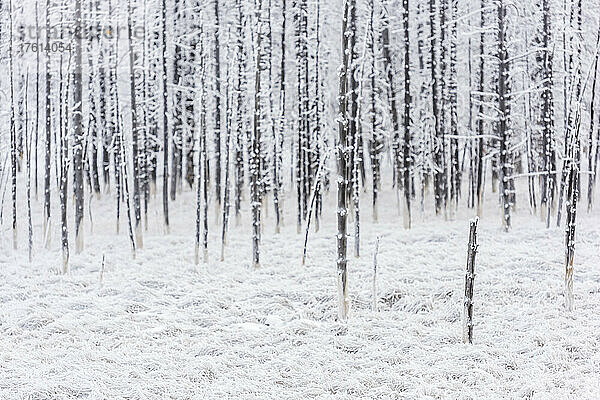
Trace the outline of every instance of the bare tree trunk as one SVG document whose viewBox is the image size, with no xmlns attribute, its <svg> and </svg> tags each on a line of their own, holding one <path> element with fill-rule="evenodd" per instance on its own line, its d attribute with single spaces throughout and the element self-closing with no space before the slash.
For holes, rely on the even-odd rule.
<svg viewBox="0 0 600 400">
<path fill-rule="evenodd" d="M 574 264 L 575 237 L 577 204 L 579 193 L 578 187 L 579 172 L 576 161 L 571 161 L 569 164 L 567 196 L 567 215 L 565 239 L 565 245 L 566 249 L 565 256 L 565 286 L 564 288 L 565 306 L 568 312 L 573 311 L 574 303 L 573 282 Z"/>
<path fill-rule="evenodd" d="M 68 178 L 69 166 L 71 162 L 68 149 L 68 140 L 67 136 L 69 128 L 68 117 L 69 112 L 68 101 L 68 96 L 70 92 L 71 80 L 67 80 L 66 88 L 64 91 L 64 105 L 60 104 L 61 109 L 66 109 L 61 114 L 59 128 L 61 132 L 61 136 L 60 140 L 61 146 L 61 162 L 60 185 L 61 221 L 61 244 L 63 263 L 63 274 L 68 273 L 69 259 L 70 254 L 69 249 L 67 220 L 67 204 Z M 67 71 L 71 70 L 71 60 L 72 56 L 70 52 L 68 62 Z M 62 57 L 60 67 L 62 78 Z M 62 91 L 60 91 L 58 96 L 62 96 Z M 60 80 L 62 87 L 62 80 Z"/>
<path fill-rule="evenodd" d="M 244 97 L 242 91 L 246 86 L 246 82 L 244 72 L 244 61 L 243 22 L 242 6 L 240 0 L 236 0 L 236 45 L 236 78 L 234 88 L 236 95 L 236 123 L 235 146 L 235 213 L 237 226 L 241 223 L 241 205 L 244 180 L 244 155 L 243 151 L 244 141 L 244 118 L 243 114 L 244 104 Z"/>
<path fill-rule="evenodd" d="M 180 28 L 183 20 L 182 14 L 185 10 L 182 11 L 180 7 L 181 0 L 174 0 L 174 16 L 173 27 L 175 38 L 173 64 L 173 83 L 175 86 L 173 93 L 174 100 L 173 105 L 172 141 L 171 158 L 171 179 L 170 196 L 172 201 L 175 201 L 181 172 L 183 133 L 183 122 L 182 118 L 183 112 L 183 97 L 182 90 L 183 78 L 181 75 L 181 70 L 183 61 L 182 50 L 182 43 L 178 43 L 183 33 Z"/>
<path fill-rule="evenodd" d="M 451 17 L 450 38 L 450 76 L 448 90 L 449 88 L 450 110 L 450 160 L 451 158 L 450 166 L 451 172 L 450 176 L 451 182 L 451 197 L 454 202 L 451 208 L 452 213 L 458 206 L 459 198 L 461 194 L 461 170 L 459 164 L 458 122 L 458 93 L 457 58 L 457 51 L 458 39 L 457 32 L 458 0 L 450 0 L 450 13 Z"/>
<path fill-rule="evenodd" d="M 35 105 L 35 122 L 34 131 L 33 154 L 33 180 L 35 199 L 38 200 L 38 156 L 39 126 L 39 116 L 40 112 L 39 108 L 40 64 L 40 55 L 41 51 L 37 51 L 36 54 L 36 64 Z M 35 5 L 35 18 L 36 32 L 40 32 L 39 27 L 38 5 L 38 1 L 36 0 Z M 36 44 L 39 50 L 39 35 L 36 34 Z"/>
<path fill-rule="evenodd" d="M 339 74 L 339 103 L 340 107 L 338 129 L 338 147 L 337 151 L 338 165 L 338 172 L 337 189 L 338 193 L 337 212 L 337 265 L 338 307 L 338 318 L 343 321 L 347 320 L 349 310 L 347 256 L 347 195 L 348 173 L 347 163 L 348 141 L 348 126 L 347 93 L 349 63 L 348 44 L 349 26 L 348 22 L 349 12 L 349 0 L 344 0 L 341 44 L 342 48 L 342 65 Z"/>
<path fill-rule="evenodd" d="M 161 9 L 161 17 L 162 33 L 161 37 L 162 41 L 161 51 L 162 71 L 162 93 L 163 147 L 163 211 L 165 231 L 168 233 L 170 229 L 169 226 L 169 210 L 168 206 L 169 198 L 168 183 L 169 185 L 169 156 L 168 145 L 169 141 L 168 120 L 168 99 L 167 68 L 167 39 L 166 35 L 167 31 L 166 22 L 166 0 L 162 0 Z"/>
<path fill-rule="evenodd" d="M 590 172 L 588 182 L 588 212 L 591 212 L 593 201 L 593 195 L 595 186 L 598 157 L 600 146 L 600 141 L 596 139 L 596 161 L 594 162 L 593 148 L 594 134 L 596 129 L 595 102 L 597 96 L 596 87 L 597 89 L 598 68 L 598 64 L 600 60 L 600 53 L 597 52 L 594 61 L 594 67 L 592 81 L 590 112 L 590 127 L 588 139 L 588 169 Z M 597 42 L 600 42 L 600 28 L 599 26 L 597 37 Z"/>
<path fill-rule="evenodd" d="M 463 314 L 463 343 L 473 343 L 473 300 L 474 290 L 475 268 L 475 260 L 478 249 L 477 238 L 477 233 L 478 217 L 470 221 L 470 229 L 468 250 L 467 259 L 467 268 L 465 280 L 465 294 Z"/>
<path fill-rule="evenodd" d="M 131 213 L 131 208 L 129 190 L 129 177 L 128 170 L 127 166 L 128 162 L 123 142 L 123 126 L 121 121 L 119 119 L 118 127 L 120 138 L 119 142 L 120 146 L 119 151 L 121 155 L 120 159 L 122 160 L 121 164 L 120 166 L 122 170 L 123 182 L 124 193 L 127 210 L 128 225 L 128 229 L 130 241 L 132 249 L 132 256 L 134 260 L 136 257 L 136 243 L 134 237 L 133 227 Z M 116 107 L 120 107 L 119 106 L 117 101 Z"/>
<path fill-rule="evenodd" d="M 444 173 L 442 144 L 443 140 L 443 135 L 441 131 L 440 116 L 440 112 L 439 107 L 440 103 L 438 75 L 438 56 L 436 48 L 437 44 L 436 20 L 436 5 L 435 0 L 429 0 L 429 18 L 430 30 L 431 66 L 432 98 L 432 110 L 434 121 L 434 134 L 435 136 L 433 160 L 434 168 L 434 181 L 435 203 L 436 214 L 440 214 L 444 200 Z"/>
<path fill-rule="evenodd" d="M 286 125 L 286 74 L 285 70 L 286 64 L 286 25 L 287 17 L 286 0 L 282 0 L 282 21 L 281 44 L 280 86 L 280 107 L 279 136 L 273 138 L 273 187 L 274 203 L 276 222 L 276 233 L 279 233 L 282 219 L 280 195 L 281 181 L 279 170 L 282 161 L 281 154 Z"/>
<path fill-rule="evenodd" d="M 75 53 L 75 66 L 72 72 L 73 88 L 73 124 L 74 134 L 73 157 L 75 204 L 75 231 L 76 253 L 80 253 L 83 249 L 83 218 L 84 198 L 83 175 L 83 152 L 82 107 L 82 35 L 78 35 L 75 39 L 74 51 Z M 77 29 L 82 33 L 82 19 L 81 0 L 75 0 L 75 7 L 74 22 Z"/>
<path fill-rule="evenodd" d="M 565 305 L 568 312 L 573 311 L 574 303 L 573 283 L 574 265 L 575 238 L 576 222 L 576 215 L 580 189 L 579 184 L 580 175 L 579 162 L 581 157 L 580 148 L 580 133 L 582 98 L 578 96 L 576 105 L 574 106 L 572 124 L 573 122 L 571 137 L 567 147 L 569 150 L 565 157 L 568 176 L 568 183 L 566 195 L 566 206 L 565 253 L 565 284 L 564 289 Z M 578 86 L 580 85 L 581 79 L 580 73 L 575 78 Z"/>
<path fill-rule="evenodd" d="M 565 112 L 566 116 L 565 125 L 565 154 L 571 153 L 568 147 L 572 142 L 573 129 L 575 126 L 576 110 L 579 106 L 578 103 L 581 91 L 581 79 L 580 79 L 582 63 L 581 62 L 581 45 L 578 43 L 574 44 L 574 34 L 571 34 L 569 41 L 570 43 L 568 57 L 568 63 L 565 80 L 569 83 L 569 90 L 565 92 Z M 562 207 L 569 171 L 568 163 L 572 161 L 564 157 L 561 174 L 561 178 L 558 195 L 559 195 L 557 214 L 557 226 L 560 226 L 562 211 Z M 573 0 L 570 18 L 570 27 L 571 31 L 577 30 L 577 32 L 581 32 L 582 20 L 582 4 L 581 0 Z M 577 27 L 574 26 L 574 21 L 577 17 Z"/>
<path fill-rule="evenodd" d="M 551 18 L 549 0 L 542 0 L 542 16 L 541 39 L 542 53 L 540 57 L 541 65 L 541 71 L 543 82 L 543 91 L 541 95 L 542 101 L 542 111 L 538 121 L 542 126 L 542 149 L 543 153 L 542 160 L 544 175 L 542 175 L 541 202 L 541 217 L 546 219 L 546 226 L 550 227 L 550 218 L 556 183 L 556 161 L 555 146 L 553 137 L 554 123 L 553 82 L 553 52 L 551 48 L 552 35 L 551 24 Z"/>
<path fill-rule="evenodd" d="M 29 109 L 28 105 L 29 83 L 29 70 L 27 69 L 26 74 L 24 91 L 24 127 L 25 155 L 27 175 L 26 189 L 27 203 L 28 233 L 28 259 L 30 264 L 32 262 L 33 250 L 33 231 L 31 209 L 31 173 L 32 167 L 31 163 L 32 149 L 32 138 L 29 132 Z M 36 11 L 36 17 L 37 15 L 37 9 Z"/>
<path fill-rule="evenodd" d="M 135 229 L 134 229 L 137 247 L 143 249 L 143 233 L 141 219 L 141 211 L 140 178 L 141 173 L 140 166 L 140 157 L 138 149 L 139 143 L 139 127 L 136 93 L 136 78 L 134 70 L 137 62 L 137 56 L 133 44 L 132 36 L 133 34 L 132 13 L 131 0 L 128 0 L 127 5 L 128 40 L 129 58 L 129 70 L 131 109 L 132 137 L 132 151 L 133 173 L 133 206 L 135 218 Z"/>
<path fill-rule="evenodd" d="M 200 237 L 202 232 L 203 256 L 204 263 L 208 263 L 208 179 L 208 167 L 206 127 L 206 92 L 205 88 L 206 82 L 206 56 L 204 53 L 204 39 L 201 33 L 200 38 L 200 80 L 199 85 L 201 93 L 200 96 L 200 123 L 201 127 L 198 133 L 198 144 L 199 154 L 198 159 L 197 182 L 196 186 L 197 192 L 196 234 L 195 264 L 199 264 Z M 201 218 L 203 222 L 203 227 L 201 230 Z"/>
<path fill-rule="evenodd" d="M 222 151 L 221 148 L 221 91 L 220 58 L 220 47 L 219 34 L 220 28 L 219 5 L 219 0 L 214 0 L 215 23 L 214 46 L 215 70 L 215 139 L 215 182 L 217 213 L 217 217 L 221 208 L 222 194 L 222 174 L 221 167 L 222 163 L 221 156 Z"/>
<path fill-rule="evenodd" d="M 484 149 L 484 119 L 483 115 L 484 111 L 483 100 L 482 96 L 485 90 L 485 33 L 484 29 L 485 23 L 485 14 L 486 0 L 480 0 L 480 19 L 479 58 L 479 84 L 478 88 L 479 94 L 477 133 L 479 137 L 477 140 L 478 147 L 477 152 L 477 181 L 476 185 L 477 203 L 477 214 L 480 218 L 483 213 L 483 189 L 484 173 L 483 175 L 484 163 L 483 157 Z"/>
<path fill-rule="evenodd" d="M 12 0 L 9 0 L 9 7 L 10 32 L 9 37 L 9 64 L 11 104 L 11 122 L 10 126 L 11 134 L 11 174 L 12 196 L 12 221 L 13 247 L 16 251 L 18 245 L 17 240 L 17 145 L 15 113 L 15 105 L 14 98 L 15 94 L 14 81 L 14 73 L 13 38 L 13 13 Z"/>
<path fill-rule="evenodd" d="M 508 76 L 508 55 L 506 49 L 507 44 L 505 36 L 506 32 L 505 20 L 506 16 L 506 8 L 502 0 L 500 0 L 497 5 L 498 19 L 498 52 L 497 56 L 499 61 L 497 81 L 499 121 L 498 126 L 498 134 L 500 145 L 499 157 L 501 177 L 500 176 L 501 192 L 501 199 L 503 227 L 507 232 L 511 226 L 511 214 L 510 187 L 509 182 L 511 178 L 509 163 L 508 144 L 509 139 L 508 135 L 510 112 L 508 101 L 510 93 L 509 85 L 507 80 Z"/>
<path fill-rule="evenodd" d="M 98 74 L 94 67 L 94 41 L 93 34 L 88 34 L 86 47 L 88 63 L 88 100 L 89 104 L 88 121 L 88 131 L 91 137 L 89 138 L 91 146 L 91 154 L 84 153 L 83 157 L 87 161 L 91 179 L 91 186 L 97 197 L 100 197 L 100 190 L 98 169 L 97 134 L 99 130 L 99 126 L 97 115 L 97 94 L 95 85 L 95 76 Z M 94 26 L 96 16 L 94 16 L 94 1 L 89 1 L 89 5 L 87 15 L 87 23 L 90 27 Z"/>
<path fill-rule="evenodd" d="M 378 203 L 379 191 L 381 187 L 381 160 L 380 160 L 384 145 L 384 139 L 380 127 L 380 122 L 378 119 L 377 97 L 381 94 L 377 84 L 377 77 L 379 72 L 377 67 L 378 61 L 376 54 L 376 33 L 374 25 L 374 21 L 375 7 L 374 0 L 369 0 L 369 7 L 369 47 L 371 64 L 370 87 L 370 105 L 372 137 L 370 143 L 371 164 L 372 172 L 372 205 L 373 221 L 378 223 Z"/>
<path fill-rule="evenodd" d="M 260 242 L 261 226 L 260 214 L 261 200 L 260 196 L 261 174 L 260 168 L 261 164 L 260 159 L 261 124 L 262 120 L 261 99 L 262 90 L 261 85 L 262 45 L 262 0 L 258 0 L 256 12 L 257 19 L 256 36 L 256 43 L 255 48 L 256 54 L 254 98 L 254 116 L 253 129 L 251 137 L 251 168 L 250 172 L 251 188 L 251 202 L 253 232 L 252 236 L 253 250 L 253 264 L 254 268 L 260 268 Z"/>
<path fill-rule="evenodd" d="M 225 144 L 225 178 L 223 190 L 224 192 L 221 242 L 221 261 L 224 261 L 224 252 L 227 240 L 227 234 L 229 222 L 230 208 L 230 167 L 231 135 L 232 116 L 230 92 L 230 68 L 232 55 L 229 46 L 229 41 L 227 44 L 227 52 L 226 75 L 225 79 L 226 85 L 225 101 L 226 99 L 226 110 L 225 127 L 226 131 Z"/>
<path fill-rule="evenodd" d="M 403 125 L 404 129 L 403 146 L 403 165 L 402 165 L 404 196 L 404 229 L 410 229 L 411 225 L 411 189 L 410 174 L 412 161 L 411 150 L 411 116 L 410 111 L 411 107 L 410 74 L 410 64 L 409 11 L 409 0 L 403 0 L 403 18 L 404 46 L 404 117 Z"/>
<path fill-rule="evenodd" d="M 51 176 L 51 122 L 52 118 L 51 111 L 51 82 L 50 59 L 50 54 L 46 54 L 45 67 L 45 163 L 44 186 L 44 216 L 43 229 L 44 247 L 49 248 L 51 240 L 51 204 L 50 206 L 51 194 L 50 184 Z M 46 19 L 45 23 L 46 29 L 46 43 L 50 43 L 50 0 L 46 0 Z"/>
<path fill-rule="evenodd" d="M 207 148 L 207 137 L 206 116 L 207 112 L 206 99 L 207 98 L 206 91 L 206 55 L 204 51 L 204 44 L 202 41 L 200 54 L 202 58 L 201 65 L 201 81 L 202 89 L 200 103 L 201 142 L 200 143 L 200 147 L 202 166 L 202 173 L 203 207 L 203 259 L 204 263 L 208 263 L 208 199 L 209 175 L 209 164 Z"/>
</svg>

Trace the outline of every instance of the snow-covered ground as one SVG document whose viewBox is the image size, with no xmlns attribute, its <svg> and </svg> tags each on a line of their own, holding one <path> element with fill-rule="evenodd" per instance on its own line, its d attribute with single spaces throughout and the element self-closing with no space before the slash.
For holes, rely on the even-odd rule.
<svg viewBox="0 0 600 400">
<path fill-rule="evenodd" d="M 475 329 L 473 345 L 462 345 L 461 323 L 469 213 L 463 206 L 454 220 L 417 213 L 412 231 L 404 230 L 392 197 L 382 200 L 381 222 L 374 225 L 364 200 L 361 259 L 349 258 L 352 309 L 347 325 L 336 322 L 335 260 L 335 216 L 327 215 L 318 233 L 311 233 L 307 265 L 301 266 L 302 238 L 295 231 L 292 199 L 288 200 L 286 225 L 279 236 L 274 235 L 272 219 L 267 217 L 262 247 L 262 268 L 250 269 L 250 228 L 247 222 L 231 229 L 225 262 L 219 262 L 218 234 L 212 226 L 209 265 L 194 266 L 194 207 L 191 192 L 172 206 L 172 231 L 165 236 L 160 229 L 160 204 L 154 204 L 144 248 L 132 260 L 125 222 L 118 237 L 114 235 L 114 203 L 94 200 L 94 234 L 90 234 L 87 220 L 84 254 L 72 255 L 69 275 L 60 275 L 61 261 L 56 232 L 51 250 L 40 249 L 38 224 L 33 264 L 27 263 L 26 222 L 20 225 L 21 246 L 13 252 L 6 209 L 0 247 L 0 399 L 229 399 L 517 399 L 600 399 L 600 213 L 586 214 L 584 204 L 580 207 L 575 262 L 575 312 L 567 316 L 563 308 L 564 229 L 548 229 L 521 204 L 515 215 L 511 233 L 503 233 L 492 199 L 480 223 L 475 289 Z M 372 253 L 377 235 L 382 235 L 379 259 L 379 312 L 371 312 Z M 35 202 L 35 222 L 41 205 Z M 101 282 L 102 258 L 106 264 Z"/>
</svg>

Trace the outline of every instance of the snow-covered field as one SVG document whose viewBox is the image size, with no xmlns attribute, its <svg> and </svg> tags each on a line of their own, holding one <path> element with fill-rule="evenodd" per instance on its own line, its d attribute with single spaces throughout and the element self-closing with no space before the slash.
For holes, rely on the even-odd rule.
<svg viewBox="0 0 600 400">
<path fill-rule="evenodd" d="M 191 194 L 172 206 L 172 233 L 164 236 L 158 224 L 161 214 L 152 214 L 144 248 L 132 261 L 125 222 L 118 237 L 114 236 L 114 203 L 106 201 L 94 202 L 94 234 L 90 234 L 87 220 L 85 253 L 73 255 L 69 275 L 60 275 L 61 258 L 55 233 L 52 251 L 45 251 L 37 238 L 33 264 L 27 263 L 26 224 L 21 227 L 21 248 L 14 253 L 7 221 L 3 225 L 0 256 L 0 399 L 26 399 L 414 399 L 600 399 L 600 213 L 586 214 L 584 205 L 580 208 L 575 261 L 575 312 L 568 316 L 563 309 L 563 228 L 546 230 L 538 217 L 530 216 L 523 202 L 515 215 L 513 231 L 504 234 L 494 204 L 489 204 L 480 223 L 475 289 L 475 333 L 473 346 L 461 344 L 461 323 L 469 216 L 463 209 L 452 222 L 430 215 L 416 217 L 412 231 L 404 230 L 393 206 L 381 210 L 381 223 L 372 225 L 369 211 L 363 211 L 361 259 L 349 258 L 352 309 L 347 325 L 336 322 L 334 215 L 327 216 L 319 233 L 311 233 L 307 266 L 301 266 L 302 240 L 296 231 L 291 200 L 286 205 L 289 213 L 282 233 L 275 237 L 271 220 L 267 217 L 262 248 L 262 268 L 251 270 L 249 224 L 231 228 L 225 262 L 218 262 L 219 247 L 215 226 L 211 235 L 210 264 L 193 266 L 194 212 Z M 379 313 L 371 312 L 372 254 L 376 235 L 382 235 L 379 259 Z M 106 257 L 101 282 L 102 258 Z M 381 204 L 396 204 L 391 198 Z"/>
</svg>

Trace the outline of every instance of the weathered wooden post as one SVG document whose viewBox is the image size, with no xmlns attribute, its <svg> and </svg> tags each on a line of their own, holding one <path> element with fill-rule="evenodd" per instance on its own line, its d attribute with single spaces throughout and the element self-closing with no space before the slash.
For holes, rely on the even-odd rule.
<svg viewBox="0 0 600 400">
<path fill-rule="evenodd" d="M 470 221 L 470 229 L 467 260 L 467 268 L 465 280 L 465 293 L 463 317 L 463 343 L 472 343 L 473 335 L 473 297 L 474 289 L 475 267 L 475 260 L 478 248 L 477 239 L 477 234 L 478 216 L 476 218 Z"/>
<path fill-rule="evenodd" d="M 377 259 L 379 250 L 379 246 L 381 237 L 377 235 L 373 260 L 373 269 L 372 292 L 372 311 L 377 312 L 378 308 L 378 304 L 377 283 Z"/>
</svg>

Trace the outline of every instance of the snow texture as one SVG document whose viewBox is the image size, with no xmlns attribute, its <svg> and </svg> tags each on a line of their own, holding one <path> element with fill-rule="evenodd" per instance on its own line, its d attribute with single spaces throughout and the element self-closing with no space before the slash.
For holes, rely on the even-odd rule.
<svg viewBox="0 0 600 400">
<path fill-rule="evenodd" d="M 379 224 L 370 223 L 370 211 L 363 211 L 361 259 L 349 258 L 351 312 L 347 325 L 336 322 L 335 255 L 335 214 L 326 215 L 319 233 L 311 232 L 306 266 L 301 265 L 303 239 L 296 232 L 291 202 L 286 210 L 286 224 L 277 236 L 268 217 L 262 242 L 260 270 L 251 269 L 251 226 L 248 220 L 230 230 L 225 262 L 218 262 L 220 247 L 216 225 L 211 228 L 209 265 L 194 266 L 193 193 L 184 193 L 173 207 L 171 234 L 164 235 L 160 226 L 161 214 L 153 210 L 144 245 L 133 261 L 123 219 L 120 236 L 114 236 L 114 203 L 108 200 L 94 201 L 95 232 L 90 234 L 86 200 L 85 249 L 81 255 L 72 255 L 69 275 L 59 275 L 62 261 L 55 231 L 51 251 L 41 248 L 41 224 L 37 225 L 34 263 L 27 263 L 26 239 L 14 253 L 8 224 L 4 223 L 0 248 L 0 399 L 500 399 L 600 399 L 600 214 L 580 211 L 575 256 L 575 311 L 568 315 L 563 306 L 564 229 L 547 228 L 523 207 L 515 213 L 511 232 L 503 233 L 497 204 L 489 204 L 479 226 L 474 305 L 474 345 L 462 344 L 462 317 L 469 211 L 458 211 L 454 221 L 415 212 L 413 229 L 405 231 L 394 207 L 382 207 Z M 371 311 L 373 253 L 376 236 L 382 236 L 378 260 L 378 312 Z M 100 283 L 103 255 L 107 263 Z M 392 195 L 381 204 L 395 204 Z M 335 192 L 326 200 L 334 205 Z"/>
</svg>

